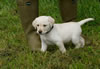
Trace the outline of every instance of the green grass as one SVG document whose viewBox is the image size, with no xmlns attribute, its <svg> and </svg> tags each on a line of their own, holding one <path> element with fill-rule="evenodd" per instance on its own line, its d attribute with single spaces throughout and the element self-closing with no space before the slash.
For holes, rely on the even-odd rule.
<svg viewBox="0 0 100 69">
<path fill-rule="evenodd" d="M 78 21 L 85 18 L 91 17 L 95 18 L 95 21 L 91 22 L 88 23 L 82 26 L 83 30 L 83 34 L 85 38 L 86 42 L 86 44 L 84 48 L 80 49 L 75 49 L 69 47 L 72 46 L 72 44 L 67 44 L 68 46 L 66 54 L 61 54 L 59 50 L 56 48 L 55 50 L 54 47 L 50 49 L 54 49 L 45 53 L 37 52 L 31 52 L 27 43 L 26 42 L 25 36 L 22 28 L 18 13 L 16 12 L 18 9 L 16 4 L 16 0 L 0 0 L 0 69 L 100 69 L 100 4 L 99 0 L 91 0 L 93 1 L 87 0 L 78 0 L 78 15 L 77 19 Z M 39 10 L 40 8 L 39 15 L 49 15 L 55 18 L 56 22 L 62 22 L 61 17 L 59 13 L 58 2 L 58 0 L 40 0 L 40 3 Z"/>
</svg>

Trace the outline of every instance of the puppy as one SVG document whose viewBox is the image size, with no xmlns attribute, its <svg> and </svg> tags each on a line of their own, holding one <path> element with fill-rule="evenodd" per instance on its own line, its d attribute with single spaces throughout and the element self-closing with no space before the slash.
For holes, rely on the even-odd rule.
<svg viewBox="0 0 100 69">
<path fill-rule="evenodd" d="M 37 18 L 32 22 L 32 26 L 33 25 L 36 30 L 37 28 L 37 33 L 39 34 L 41 39 L 41 43 L 42 47 L 41 46 L 41 51 L 44 52 L 47 50 L 47 45 L 54 45 L 54 44 L 58 46 L 61 52 L 64 53 L 66 52 L 66 50 L 64 46 L 64 43 L 66 43 L 70 41 L 72 41 L 72 42 L 75 46 L 75 48 L 80 48 L 84 47 L 85 43 L 85 41 L 83 37 L 81 35 L 82 31 L 81 27 L 84 23 L 94 20 L 93 18 L 89 18 L 82 20 L 78 22 L 69 22 L 61 24 L 55 24 L 54 25 L 55 21 L 52 17 L 48 16 L 41 16 Z"/>
</svg>

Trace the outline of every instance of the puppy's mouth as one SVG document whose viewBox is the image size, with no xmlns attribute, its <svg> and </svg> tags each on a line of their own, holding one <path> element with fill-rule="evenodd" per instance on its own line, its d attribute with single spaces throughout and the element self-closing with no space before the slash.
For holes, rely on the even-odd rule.
<svg viewBox="0 0 100 69">
<path fill-rule="evenodd" d="M 46 30 L 45 32 L 41 32 L 37 31 L 37 34 L 42 35 L 43 35 L 47 34 Z"/>
</svg>

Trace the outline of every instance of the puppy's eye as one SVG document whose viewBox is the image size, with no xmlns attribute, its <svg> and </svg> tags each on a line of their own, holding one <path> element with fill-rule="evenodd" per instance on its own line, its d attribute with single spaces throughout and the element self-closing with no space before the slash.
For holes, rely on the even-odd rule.
<svg viewBox="0 0 100 69">
<path fill-rule="evenodd" d="M 39 25 L 40 24 L 36 25 L 39 26 Z"/>
<path fill-rule="evenodd" d="M 48 25 L 43 25 L 45 27 Z"/>
</svg>

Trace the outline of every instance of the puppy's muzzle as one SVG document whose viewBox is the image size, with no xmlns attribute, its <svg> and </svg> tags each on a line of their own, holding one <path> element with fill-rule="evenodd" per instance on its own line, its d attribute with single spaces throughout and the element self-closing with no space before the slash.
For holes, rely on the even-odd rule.
<svg viewBox="0 0 100 69">
<path fill-rule="evenodd" d="M 42 30 L 39 30 L 38 33 L 41 34 L 42 34 Z"/>
</svg>

